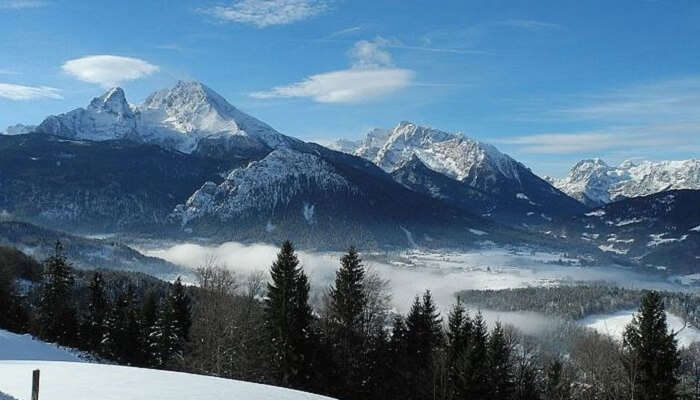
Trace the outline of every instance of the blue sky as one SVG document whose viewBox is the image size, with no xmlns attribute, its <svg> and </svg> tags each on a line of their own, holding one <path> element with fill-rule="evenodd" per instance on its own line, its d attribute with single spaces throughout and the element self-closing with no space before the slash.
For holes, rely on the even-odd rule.
<svg viewBox="0 0 700 400">
<path fill-rule="evenodd" d="M 325 141 L 341 137 L 356 139 L 371 127 L 391 127 L 404 119 L 450 131 L 460 131 L 473 138 L 492 143 L 541 174 L 562 175 L 578 159 L 598 156 L 613 164 L 629 158 L 665 159 L 698 158 L 700 145 L 700 2 L 694 0 L 652 1 L 468 1 L 349 0 L 121 1 L 0 0 L 0 128 L 17 123 L 38 123 L 46 116 L 82 106 L 114 84 L 125 88 L 129 102 L 140 103 L 151 91 L 172 85 L 179 79 L 201 81 L 223 95 L 233 104 L 287 134 L 307 140 Z"/>
</svg>

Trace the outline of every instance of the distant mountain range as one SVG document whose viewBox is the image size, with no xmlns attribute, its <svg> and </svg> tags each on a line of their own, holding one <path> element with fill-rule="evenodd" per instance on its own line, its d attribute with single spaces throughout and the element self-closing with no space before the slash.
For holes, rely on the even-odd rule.
<svg viewBox="0 0 700 400">
<path fill-rule="evenodd" d="M 611 201 L 633 197 L 676 188 L 698 186 L 697 161 L 625 164 L 614 169 L 597 160 L 583 161 L 562 181 L 541 179 L 526 166 L 490 145 L 459 135 L 402 121 L 392 130 L 373 129 L 361 141 L 338 141 L 326 147 L 287 136 L 234 107 L 211 89 L 197 82 L 179 82 L 172 88 L 155 92 L 140 105 L 129 105 L 122 90 L 117 87 L 92 100 L 87 107 L 48 117 L 36 127 L 17 126 L 0 137 L 0 216 L 78 233 L 111 232 L 181 239 L 190 238 L 275 242 L 292 237 L 302 248 L 339 249 L 354 244 L 364 248 L 463 247 L 486 242 L 517 245 L 528 244 L 571 249 L 604 257 L 622 257 L 632 263 L 640 261 L 582 239 L 584 231 L 568 242 L 566 232 L 579 228 L 592 208 Z"/>
<path fill-rule="evenodd" d="M 626 161 L 615 167 L 610 166 L 600 159 L 591 159 L 578 162 L 563 179 L 546 178 L 556 187 L 584 204 L 595 207 L 621 199 L 648 195 L 668 190 L 683 189 L 700 189 L 700 160 L 695 159 L 676 161 Z"/>
</svg>

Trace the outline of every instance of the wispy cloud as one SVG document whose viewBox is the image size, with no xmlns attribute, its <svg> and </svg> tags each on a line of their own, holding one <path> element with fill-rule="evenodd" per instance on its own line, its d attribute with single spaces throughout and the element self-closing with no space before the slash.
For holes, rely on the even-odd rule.
<svg viewBox="0 0 700 400">
<path fill-rule="evenodd" d="M 21 9 L 38 8 L 48 6 L 50 2 L 38 0 L 0 0 L 0 9 L 13 9 L 17 10 Z"/>
<path fill-rule="evenodd" d="M 546 132 L 503 139 L 501 143 L 516 145 L 522 153 L 553 154 L 600 151 L 635 151 L 646 154 L 655 149 L 669 151 L 687 152 L 691 149 L 700 147 L 700 77 L 687 77 L 679 79 L 672 79 L 611 89 L 597 94 L 582 94 L 550 99 L 527 111 L 527 115 L 535 115 L 534 120 L 564 121 L 588 124 L 596 128 L 572 133 Z"/>
<path fill-rule="evenodd" d="M 359 26 L 355 26 L 336 31 L 331 34 L 326 38 L 330 39 L 335 38 L 342 37 L 355 34 L 363 31 L 364 27 L 360 25 Z"/>
<path fill-rule="evenodd" d="M 514 145 L 518 146 L 521 153 L 541 154 L 573 154 L 577 153 L 624 150 L 644 152 L 654 148 L 666 150 L 687 150 L 688 146 L 695 146 L 700 145 L 700 129 L 700 124 L 670 124 L 668 125 L 658 125 L 641 128 L 636 127 L 614 128 L 592 131 L 565 133 L 546 133 L 527 135 L 495 140 L 495 142 Z"/>
<path fill-rule="evenodd" d="M 0 69 L 0 75 L 17 75 L 20 73 L 18 72 L 13 70 L 7 69 Z"/>
<path fill-rule="evenodd" d="M 12 100 L 29 100 L 45 98 L 60 99 L 64 98 L 60 94 L 60 90 L 56 88 L 44 86 L 27 86 L 5 83 L 0 83 L 0 97 Z"/>
<path fill-rule="evenodd" d="M 655 122 L 687 120 L 700 120 L 700 76 L 667 80 L 651 83 L 620 88 L 592 96 L 584 97 L 583 103 L 566 106 L 556 110 L 559 115 L 567 118 L 585 120 L 610 121 L 617 123 L 624 122 Z"/>
<path fill-rule="evenodd" d="M 368 41 L 364 40 L 356 42 L 352 48 L 348 51 L 348 55 L 352 62 L 352 66 L 348 69 L 313 75 L 300 82 L 276 87 L 268 91 L 257 92 L 251 93 L 252 97 L 261 99 L 274 98 L 308 98 L 321 103 L 359 103 L 372 100 L 393 93 L 410 85 L 415 74 L 411 70 L 395 67 L 390 53 L 385 50 L 386 44 L 383 40 Z"/>
<path fill-rule="evenodd" d="M 197 10 L 202 13 L 213 17 L 223 22 L 232 22 L 253 25 L 259 28 L 263 28 L 276 25 L 285 25 L 305 20 L 323 13 L 329 9 L 329 1 L 323 0 L 239 0 L 228 6 L 217 6 Z"/>
<path fill-rule="evenodd" d="M 159 67 L 140 59 L 110 55 L 93 55 L 67 61 L 62 67 L 63 71 L 71 75 L 80 80 L 85 82 L 98 84 L 106 88 L 116 86 L 122 82 L 139 79 L 149 75 L 159 70 Z"/>
<path fill-rule="evenodd" d="M 509 20 L 501 21 L 497 23 L 499 25 L 529 30 L 535 31 L 550 30 L 556 30 L 563 29 L 563 26 L 558 24 L 540 21 L 536 20 L 524 19 L 513 19 Z"/>
</svg>

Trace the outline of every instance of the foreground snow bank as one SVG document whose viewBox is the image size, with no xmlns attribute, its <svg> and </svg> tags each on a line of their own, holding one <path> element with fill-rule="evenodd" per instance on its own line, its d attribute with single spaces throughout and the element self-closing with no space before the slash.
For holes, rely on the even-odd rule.
<svg viewBox="0 0 700 400">
<path fill-rule="evenodd" d="M 0 361 L 0 390 L 21 400 L 30 399 L 32 370 L 41 369 L 40 398 L 55 400 L 95 399 L 108 400 L 134 400 L 138 399 L 161 400 L 231 400 L 330 400 L 327 397 L 265 385 L 205 376 L 166 371 L 109 365 L 69 362 L 43 361 Z"/>
<path fill-rule="evenodd" d="M 77 354 L 68 349 L 38 340 L 33 339 L 31 335 L 27 334 L 17 334 L 4 330 L 0 330 L 0 360 L 40 360 L 63 361 L 73 361 L 77 362 L 81 361 Z"/>
</svg>

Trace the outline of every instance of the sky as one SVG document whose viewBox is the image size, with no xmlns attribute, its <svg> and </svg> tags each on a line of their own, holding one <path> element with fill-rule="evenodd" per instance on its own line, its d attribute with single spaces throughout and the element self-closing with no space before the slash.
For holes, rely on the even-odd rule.
<svg viewBox="0 0 700 400">
<path fill-rule="evenodd" d="M 405 120 L 490 142 L 542 175 L 562 176 L 579 159 L 600 157 L 612 165 L 627 159 L 697 159 L 700 147 L 700 0 L 539 1 L 463 0 L 422 1 L 416 0 L 328 0 L 116 1 L 0 0 L 0 130 L 15 123 L 38 124 L 47 116 L 82 107 L 114 85 L 124 88 L 129 102 L 139 104 L 154 90 L 172 86 L 179 80 L 198 80 L 215 90 L 240 109 L 264 121 L 286 135 L 323 143 L 339 138 L 358 139 L 373 127 L 390 128 Z"/>
</svg>

